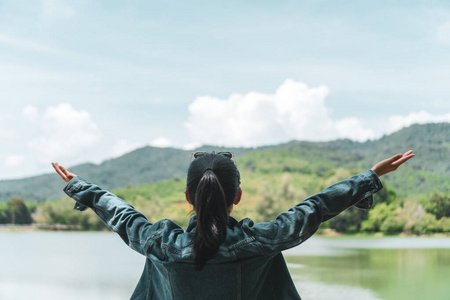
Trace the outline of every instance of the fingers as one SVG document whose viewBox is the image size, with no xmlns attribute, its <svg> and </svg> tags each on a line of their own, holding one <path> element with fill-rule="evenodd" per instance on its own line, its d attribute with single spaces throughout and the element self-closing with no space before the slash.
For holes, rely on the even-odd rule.
<svg viewBox="0 0 450 300">
<path fill-rule="evenodd" d="M 62 178 L 63 178 L 65 181 L 67 177 L 65 175 L 60 168 L 59 164 L 57 163 L 52 163 L 52 165 L 55 170 L 60 176 Z"/>
<path fill-rule="evenodd" d="M 394 162 L 401 158 L 403 155 L 399 153 L 400 154 L 397 154 L 388 159 L 390 162 Z"/>
<path fill-rule="evenodd" d="M 69 176 L 70 174 L 70 172 L 66 171 L 68 170 L 63 167 L 63 166 L 59 166 L 59 168 L 61 171 L 65 176 Z"/>
<path fill-rule="evenodd" d="M 411 150 L 407 151 L 404 155 L 404 156 L 412 153 L 413 151 L 414 150 Z"/>
<path fill-rule="evenodd" d="M 403 155 L 404 156 L 393 163 L 394 165 L 399 166 L 408 160 L 414 157 L 416 155 L 411 152 L 413 151 L 408 151 L 407 154 Z"/>
<path fill-rule="evenodd" d="M 52 165 L 55 170 L 65 182 L 69 182 L 70 180 L 76 176 L 75 174 L 71 173 L 65 168 L 57 163 L 52 163 Z"/>
<path fill-rule="evenodd" d="M 393 166 L 397 168 L 405 162 L 415 156 L 415 155 L 411 149 L 404 154 L 399 156 L 398 154 L 395 156 L 398 156 L 398 159 L 394 160 L 392 163 Z"/>
</svg>

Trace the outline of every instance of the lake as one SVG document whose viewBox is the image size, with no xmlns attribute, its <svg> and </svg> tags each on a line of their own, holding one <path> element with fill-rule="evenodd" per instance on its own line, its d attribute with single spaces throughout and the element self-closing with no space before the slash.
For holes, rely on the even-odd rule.
<svg viewBox="0 0 450 300">
<path fill-rule="evenodd" d="M 425 238 L 403 237 L 370 238 L 352 237 L 325 237 L 315 236 L 300 246 L 285 252 L 286 260 L 301 296 L 304 300 L 341 299 L 396 299 L 450 299 L 450 286 L 447 281 L 450 276 L 450 238 Z M 104 299 L 129 299 L 140 276 L 144 265 L 144 257 L 130 249 L 115 234 L 99 232 L 0 232 L 0 300 L 39 299 L 75 299 L 91 300 Z"/>
</svg>

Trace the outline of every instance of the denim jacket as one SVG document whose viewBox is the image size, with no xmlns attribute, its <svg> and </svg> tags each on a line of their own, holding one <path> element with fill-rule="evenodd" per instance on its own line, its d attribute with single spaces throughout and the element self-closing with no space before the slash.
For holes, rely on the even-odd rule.
<svg viewBox="0 0 450 300">
<path fill-rule="evenodd" d="M 368 170 L 335 184 L 315 195 L 309 197 L 280 215 L 275 220 L 255 224 L 252 220 L 246 218 L 238 222 L 230 216 L 226 238 L 217 253 L 206 265 L 202 271 L 195 271 L 193 263 L 193 249 L 190 243 L 196 228 L 196 217 L 192 217 L 185 231 L 171 220 L 164 219 L 152 224 L 139 212 L 123 200 L 78 176 L 68 183 L 64 191 L 77 202 L 76 207 L 83 209 L 84 206 L 92 208 L 111 230 L 119 234 L 126 244 L 147 258 L 143 273 L 131 298 L 136 299 L 212 299 L 216 300 L 249 299 L 301 299 L 292 280 L 281 252 L 298 245 L 315 233 L 321 223 L 335 216 L 347 208 L 353 205 L 363 208 L 370 208 L 373 194 L 381 189 L 382 185 L 374 171 Z"/>
</svg>

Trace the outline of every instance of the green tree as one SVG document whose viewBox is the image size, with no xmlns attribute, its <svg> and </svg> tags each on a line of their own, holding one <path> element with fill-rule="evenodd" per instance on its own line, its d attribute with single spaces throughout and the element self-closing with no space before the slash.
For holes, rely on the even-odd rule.
<svg viewBox="0 0 450 300">
<path fill-rule="evenodd" d="M 276 197 L 274 192 L 266 183 L 259 189 L 258 193 L 262 195 L 262 199 L 257 207 L 258 217 L 255 221 L 267 221 L 272 220 L 276 218 L 280 211 L 280 207 L 279 203 L 276 199 Z"/>
<path fill-rule="evenodd" d="M 365 211 L 357 209 L 358 208 L 351 207 L 330 220 L 329 223 L 329 228 L 333 229 L 339 232 L 344 232 L 351 233 L 358 232 L 360 229 L 361 223 L 365 217 L 366 213 Z"/>
<path fill-rule="evenodd" d="M 32 221 L 31 215 L 23 199 L 19 197 L 14 197 L 7 201 L 5 207 L 6 223 L 17 224 L 31 224 L 33 220 Z"/>
<path fill-rule="evenodd" d="M 90 209 L 84 212 L 73 210 L 74 201 L 72 201 L 66 198 L 63 198 L 57 201 L 48 201 L 38 208 L 35 215 L 36 222 L 40 225 L 67 225 L 75 229 L 92 230 L 100 230 L 105 228 L 105 227 L 101 220 Z"/>
<path fill-rule="evenodd" d="M 383 202 L 384 203 L 380 203 L 370 210 L 369 213 L 368 219 L 364 220 L 361 224 L 361 230 L 364 231 L 368 231 L 375 232 L 380 231 L 381 226 L 385 220 L 389 217 L 394 215 L 395 206 L 391 205 L 387 205 L 387 204 Z"/>
<path fill-rule="evenodd" d="M 417 203 L 412 201 L 405 201 L 402 206 L 400 213 L 404 221 L 404 226 L 403 231 L 408 234 L 416 233 L 415 229 L 414 231 L 415 226 L 419 221 L 424 216 L 426 212 L 423 206 L 423 205 Z"/>
<path fill-rule="evenodd" d="M 265 183 L 261 185 L 257 192 L 261 198 L 261 199 L 258 203 L 256 210 L 258 214 L 255 219 L 256 222 L 273 220 L 282 212 L 299 203 L 299 199 L 306 199 L 306 192 L 301 189 L 296 189 L 291 183 L 291 178 L 290 174 L 286 173 L 281 177 L 281 181 L 278 190 L 271 188 L 269 184 Z"/>
<path fill-rule="evenodd" d="M 382 223 L 380 227 L 380 231 L 387 234 L 393 234 L 400 233 L 403 231 L 405 223 L 403 218 L 397 214 L 392 215 L 388 216 L 387 217 Z"/>
<path fill-rule="evenodd" d="M 379 203 L 383 203 L 390 204 L 395 202 L 397 198 L 397 196 L 395 190 L 394 190 L 385 184 L 384 183 L 384 188 L 382 189 L 373 196 L 374 200 L 374 206 L 378 204 Z"/>
<path fill-rule="evenodd" d="M 4 203 L 0 203 L 0 224 L 5 224 L 9 223 L 9 214 L 7 210 L 6 205 Z"/>
<path fill-rule="evenodd" d="M 434 215 L 429 213 L 425 213 L 416 221 L 413 227 L 412 232 L 416 234 L 427 234 L 440 231 L 439 224 L 439 222 Z"/>
<path fill-rule="evenodd" d="M 450 194 L 445 195 L 437 193 L 433 193 L 430 198 L 429 201 L 428 205 L 426 207 L 427 212 L 428 212 L 435 215 L 438 220 L 442 218 L 443 217 L 450 217 Z"/>
<path fill-rule="evenodd" d="M 450 218 L 444 217 L 438 221 L 439 231 L 444 232 L 450 232 Z"/>
</svg>

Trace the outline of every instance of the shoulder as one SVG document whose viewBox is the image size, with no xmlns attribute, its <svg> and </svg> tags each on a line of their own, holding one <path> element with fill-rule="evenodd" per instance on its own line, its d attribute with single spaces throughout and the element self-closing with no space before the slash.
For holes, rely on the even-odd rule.
<svg viewBox="0 0 450 300">
<path fill-rule="evenodd" d="M 179 234 L 184 232 L 183 228 L 180 226 L 175 222 L 169 219 L 163 219 L 153 223 L 155 224 L 152 225 L 156 227 L 155 234 L 157 234 L 168 237 L 169 236 L 173 235 L 175 233 Z"/>
</svg>

